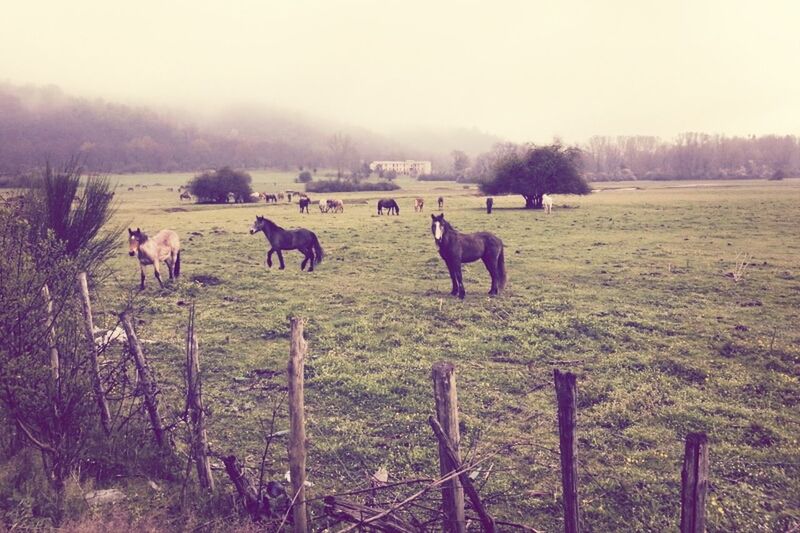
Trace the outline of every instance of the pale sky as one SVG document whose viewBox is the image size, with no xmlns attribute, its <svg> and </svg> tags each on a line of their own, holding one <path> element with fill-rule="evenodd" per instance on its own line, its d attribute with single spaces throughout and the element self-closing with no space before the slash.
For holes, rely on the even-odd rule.
<svg viewBox="0 0 800 533">
<path fill-rule="evenodd" d="M 70 94 L 128 103 L 174 106 L 197 113 L 245 103 L 262 104 L 328 117 L 380 131 L 409 126 L 477 128 L 515 141 L 548 142 L 555 134 L 569 142 L 583 141 L 591 135 L 651 134 L 669 138 L 685 130 L 729 134 L 800 134 L 800 1 L 713 0 L 475 1 L 199 0 L 0 0 L 0 80 L 18 84 L 56 84 Z"/>
</svg>

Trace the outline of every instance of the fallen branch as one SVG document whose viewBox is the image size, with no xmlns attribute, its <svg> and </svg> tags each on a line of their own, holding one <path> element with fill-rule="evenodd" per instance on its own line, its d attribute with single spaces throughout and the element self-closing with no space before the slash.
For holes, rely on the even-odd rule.
<svg viewBox="0 0 800 533">
<path fill-rule="evenodd" d="M 458 459 L 458 455 L 452 443 L 435 417 L 431 415 L 428 420 L 438 440 L 446 452 L 451 463 L 456 470 L 462 470 L 459 478 L 465 493 L 469 497 L 473 507 L 478 514 L 484 530 L 488 533 L 492 533 L 496 530 L 494 520 L 486 510 L 481 501 L 479 495 L 466 472 L 461 469 L 462 465 Z"/>
</svg>

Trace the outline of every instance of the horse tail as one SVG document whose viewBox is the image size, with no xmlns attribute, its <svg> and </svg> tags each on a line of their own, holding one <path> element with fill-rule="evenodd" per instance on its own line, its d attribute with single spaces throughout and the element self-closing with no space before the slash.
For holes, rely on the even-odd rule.
<svg viewBox="0 0 800 533">
<path fill-rule="evenodd" d="M 176 258 L 173 271 L 174 271 L 174 277 L 178 277 L 180 273 L 180 250 L 176 253 Z"/>
<path fill-rule="evenodd" d="M 314 262 L 317 263 L 321 263 L 324 256 L 324 252 L 315 233 L 311 235 L 313 235 L 313 244 L 315 257 Z"/>
<path fill-rule="evenodd" d="M 505 249 L 501 248 L 497 261 L 498 289 L 503 290 L 506 284 L 507 278 L 507 274 L 505 266 L 504 257 L 504 250 Z"/>
</svg>

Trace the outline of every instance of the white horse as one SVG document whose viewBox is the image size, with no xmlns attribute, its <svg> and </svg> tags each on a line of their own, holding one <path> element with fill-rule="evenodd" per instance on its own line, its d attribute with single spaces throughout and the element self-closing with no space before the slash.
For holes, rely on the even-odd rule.
<svg viewBox="0 0 800 533">
<path fill-rule="evenodd" d="M 328 207 L 327 200 L 320 200 L 318 205 L 321 213 L 327 213 L 328 209 Z"/>
<path fill-rule="evenodd" d="M 552 198 L 549 195 L 545 194 L 542 197 L 542 203 L 544 210 L 546 214 L 550 214 L 552 210 L 553 202 Z"/>
</svg>

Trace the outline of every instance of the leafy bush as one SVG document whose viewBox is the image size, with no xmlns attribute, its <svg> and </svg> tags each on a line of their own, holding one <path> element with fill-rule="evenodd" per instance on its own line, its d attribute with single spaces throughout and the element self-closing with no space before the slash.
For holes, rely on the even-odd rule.
<svg viewBox="0 0 800 533">
<path fill-rule="evenodd" d="M 324 180 L 305 184 L 307 192 L 323 193 L 334 192 L 349 192 L 372 191 L 390 191 L 400 189 L 397 184 L 389 182 L 363 182 L 357 183 L 339 180 Z"/>
<path fill-rule="evenodd" d="M 312 173 L 306 170 L 299 173 L 298 177 L 296 181 L 299 183 L 308 183 L 312 181 Z"/>
<path fill-rule="evenodd" d="M 252 187 L 251 189 L 252 177 L 246 172 L 232 169 L 228 167 L 224 167 L 214 171 L 208 171 L 194 177 L 188 186 L 189 192 L 198 199 L 198 203 L 228 203 L 229 194 L 233 194 L 235 203 L 245 203 L 251 201 Z"/>
</svg>

